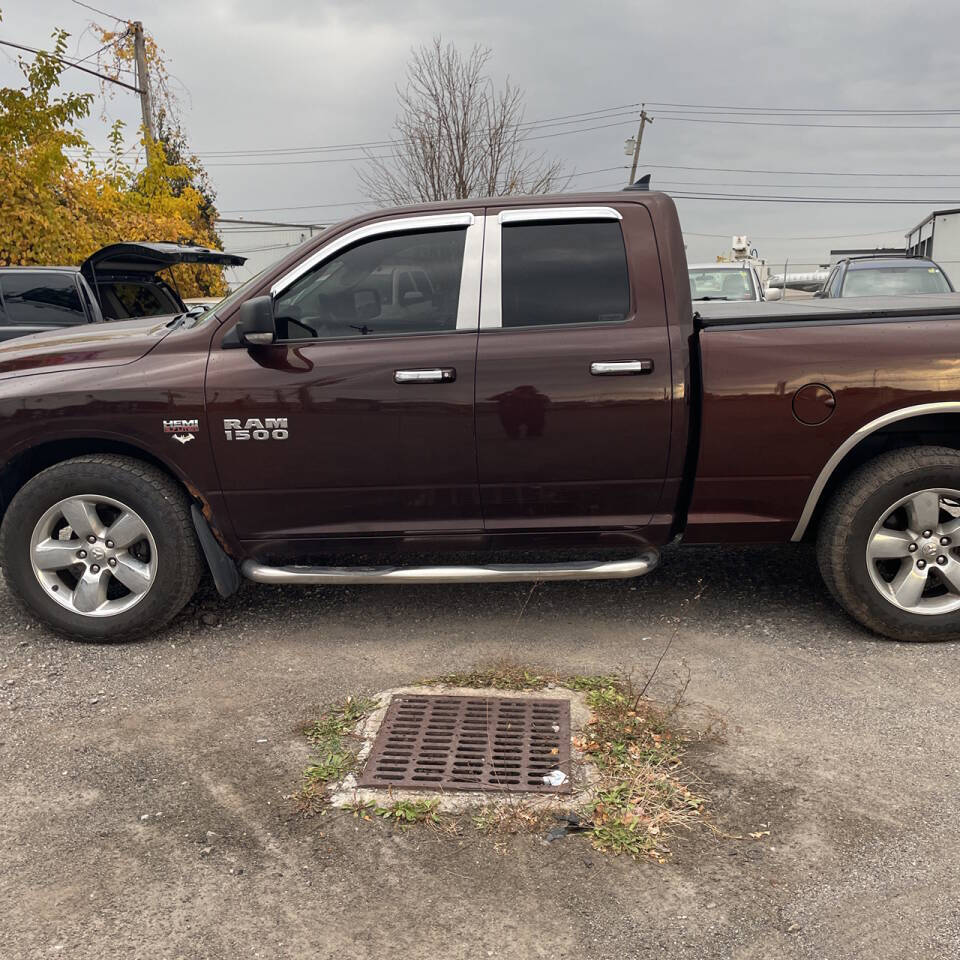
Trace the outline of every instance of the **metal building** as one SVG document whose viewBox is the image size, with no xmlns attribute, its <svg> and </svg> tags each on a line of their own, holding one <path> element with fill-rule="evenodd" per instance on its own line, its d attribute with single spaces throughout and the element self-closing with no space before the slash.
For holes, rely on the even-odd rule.
<svg viewBox="0 0 960 960">
<path fill-rule="evenodd" d="M 218 219 L 216 226 L 225 252 L 238 254 L 247 257 L 246 263 L 241 267 L 230 267 L 225 269 L 224 274 L 231 290 L 268 267 L 301 243 L 325 229 L 323 225 L 309 224 L 295 224 L 265 221 L 254 221 L 239 219 Z"/>
<path fill-rule="evenodd" d="M 955 289 L 960 289 L 960 208 L 935 211 L 906 234 L 906 251 L 908 256 L 923 256 L 931 258 L 942 267 Z"/>
</svg>

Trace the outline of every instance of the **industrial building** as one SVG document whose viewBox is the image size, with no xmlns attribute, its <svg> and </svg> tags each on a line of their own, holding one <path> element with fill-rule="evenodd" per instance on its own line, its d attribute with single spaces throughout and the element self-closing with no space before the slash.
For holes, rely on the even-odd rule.
<svg viewBox="0 0 960 960">
<path fill-rule="evenodd" d="M 933 212 L 906 234 L 906 252 L 908 256 L 922 256 L 931 258 L 941 266 L 955 289 L 960 289 L 960 207 Z"/>
<path fill-rule="evenodd" d="M 326 227 L 315 224 L 295 224 L 237 219 L 218 219 L 216 229 L 225 252 L 237 254 L 248 258 L 243 266 L 225 268 L 224 274 L 230 289 L 234 289 L 269 266 L 304 241 L 322 231 Z"/>
</svg>

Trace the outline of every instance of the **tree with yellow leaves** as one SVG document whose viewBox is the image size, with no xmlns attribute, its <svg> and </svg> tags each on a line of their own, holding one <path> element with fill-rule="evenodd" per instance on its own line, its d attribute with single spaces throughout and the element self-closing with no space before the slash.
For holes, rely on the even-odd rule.
<svg viewBox="0 0 960 960">
<path fill-rule="evenodd" d="M 68 34 L 60 29 L 53 34 L 53 51 L 38 53 L 32 62 L 19 61 L 26 83 L 20 88 L 0 88 L 0 193 L 0 264 L 38 264 L 77 265 L 102 245 L 124 241 L 166 241 L 220 247 L 213 225 L 215 214 L 211 192 L 205 195 L 195 169 L 182 162 L 171 162 L 163 143 L 143 139 L 148 161 L 143 169 L 135 170 L 122 161 L 122 124 L 115 124 L 110 132 L 111 155 L 104 167 L 98 165 L 78 123 L 89 115 L 93 96 L 59 91 Z M 177 284 L 183 296 L 216 296 L 226 292 L 221 270 L 217 267 L 182 265 L 175 268 Z"/>
</svg>

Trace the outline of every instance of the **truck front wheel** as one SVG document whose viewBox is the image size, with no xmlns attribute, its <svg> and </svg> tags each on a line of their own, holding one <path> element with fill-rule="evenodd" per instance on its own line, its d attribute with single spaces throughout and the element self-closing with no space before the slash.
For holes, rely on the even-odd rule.
<svg viewBox="0 0 960 960">
<path fill-rule="evenodd" d="M 832 497 L 820 524 L 817 547 L 820 570 L 830 592 L 852 617 L 872 630 L 900 641 L 960 640 L 960 452 L 949 448 L 927 446 L 895 450 L 877 457 L 854 472 Z"/>
<path fill-rule="evenodd" d="M 151 633 L 170 620 L 194 594 L 201 572 L 201 560 L 186 493 L 168 476 L 151 465 L 120 455 L 91 455 L 65 461 L 44 470 L 27 482 L 12 499 L 0 528 L 0 554 L 6 581 L 26 607 L 58 632 L 76 639 L 118 641 Z"/>
</svg>

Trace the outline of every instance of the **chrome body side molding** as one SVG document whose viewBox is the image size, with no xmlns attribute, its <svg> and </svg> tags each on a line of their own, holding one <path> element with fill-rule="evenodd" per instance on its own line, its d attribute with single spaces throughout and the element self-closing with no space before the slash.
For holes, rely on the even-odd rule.
<svg viewBox="0 0 960 960">
<path fill-rule="evenodd" d="M 650 548 L 635 558 L 613 561 L 592 561 L 540 564 L 499 564 L 486 566 L 356 567 L 267 566 L 248 559 L 241 566 L 245 577 L 258 583 L 316 585 L 329 584 L 371 584 L 375 583 L 410 584 L 485 582 L 524 582 L 558 580 L 625 579 L 646 574 L 657 566 L 660 556 L 657 550 Z"/>
<path fill-rule="evenodd" d="M 903 408 L 890 412 L 862 426 L 842 443 L 829 459 L 822 469 L 809 493 L 797 525 L 790 540 L 795 542 L 802 539 L 825 487 L 836 468 L 848 453 L 869 435 L 893 423 L 910 418 L 940 413 L 960 413 L 960 402 L 945 401 L 921 404 Z"/>
</svg>

